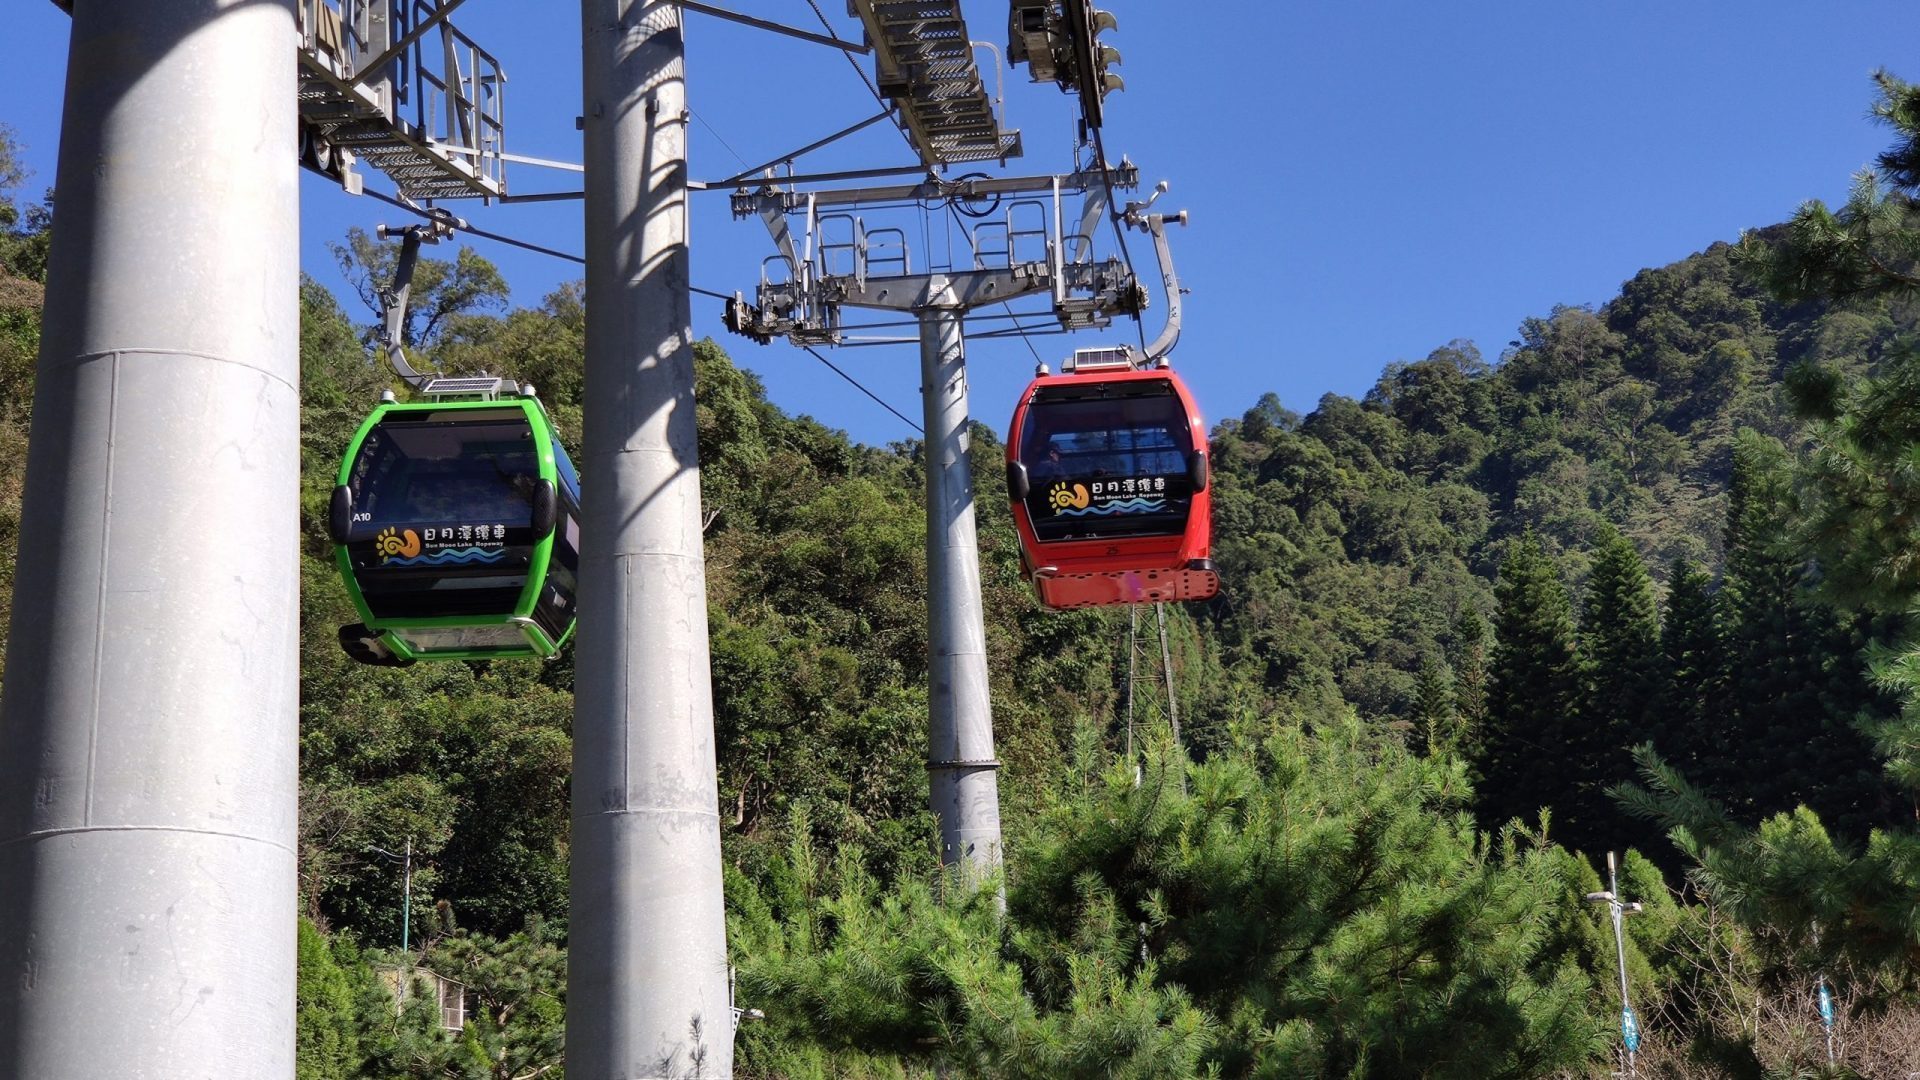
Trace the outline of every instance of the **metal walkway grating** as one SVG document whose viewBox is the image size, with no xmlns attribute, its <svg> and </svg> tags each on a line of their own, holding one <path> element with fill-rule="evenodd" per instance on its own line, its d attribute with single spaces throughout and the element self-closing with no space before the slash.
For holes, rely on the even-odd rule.
<svg viewBox="0 0 1920 1080">
<path fill-rule="evenodd" d="M 402 195 L 412 200 L 496 197 L 505 193 L 501 104 L 505 79 L 496 60 L 446 22 L 446 15 L 463 0 L 296 0 L 299 68 L 298 95 L 301 124 L 309 139 L 352 154 L 357 160 L 389 177 Z"/>
<path fill-rule="evenodd" d="M 925 164 L 931 167 L 970 162 L 1004 161 L 1021 153 L 1020 133 L 1002 131 L 982 81 L 958 0 L 849 0 L 849 11 L 861 19 L 875 55 L 880 91 L 900 107 L 904 124 Z"/>
</svg>

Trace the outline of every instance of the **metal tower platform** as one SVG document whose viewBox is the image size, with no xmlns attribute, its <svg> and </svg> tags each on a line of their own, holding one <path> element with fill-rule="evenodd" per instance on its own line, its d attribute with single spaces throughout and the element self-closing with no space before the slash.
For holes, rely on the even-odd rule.
<svg viewBox="0 0 1920 1080">
<path fill-rule="evenodd" d="M 504 75 L 497 61 L 445 21 L 464 0 L 296 0 L 296 48 L 299 63 L 298 100 L 302 163 L 338 179 L 354 194 L 360 190 L 353 164 L 360 160 L 389 176 L 402 196 L 412 200 L 497 197 L 505 194 L 503 128 Z M 52 0 L 71 15 L 73 0 Z M 422 46 L 430 35 L 436 36 L 437 49 Z"/>
<path fill-rule="evenodd" d="M 402 195 L 413 200 L 496 197 L 505 193 L 503 133 L 504 76 L 496 59 L 450 25 L 446 18 L 462 0 L 298 0 L 299 105 L 303 155 L 310 166 L 339 177 L 352 189 L 351 160 L 338 157 L 342 150 L 390 177 Z"/>
<path fill-rule="evenodd" d="M 958 0 L 848 0 L 848 12 L 860 18 L 876 60 L 879 91 L 900 107 L 903 123 L 924 163 L 930 168 L 970 162 L 1005 161 L 1022 153 L 1019 131 L 1002 131 L 991 100 L 987 97 Z"/>
</svg>

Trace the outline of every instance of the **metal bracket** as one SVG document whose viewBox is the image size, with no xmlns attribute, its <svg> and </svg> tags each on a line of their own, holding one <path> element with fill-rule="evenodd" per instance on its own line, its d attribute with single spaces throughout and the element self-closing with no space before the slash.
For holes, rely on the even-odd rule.
<svg viewBox="0 0 1920 1080">
<path fill-rule="evenodd" d="M 383 308 L 382 341 L 390 364 L 401 378 L 418 392 L 433 377 L 415 370 L 409 362 L 404 350 L 403 337 L 410 299 L 411 281 L 417 262 L 420 247 L 424 243 L 437 243 L 443 238 L 452 236 L 458 220 L 444 209 L 428 210 L 429 221 L 394 230 L 385 225 L 376 226 L 376 236 L 385 240 L 397 231 L 403 244 L 397 261 L 392 286 L 380 290 L 379 297 Z"/>
<path fill-rule="evenodd" d="M 1166 324 L 1160 334 L 1146 349 L 1146 364 L 1152 364 L 1165 358 L 1177 344 L 1182 328 L 1182 293 L 1174 266 L 1165 229 L 1166 223 L 1173 222 L 1185 227 L 1188 223 L 1188 214 L 1184 210 L 1173 215 L 1151 214 L 1145 213 L 1156 200 L 1168 191 L 1168 184 L 1164 180 L 1156 186 L 1152 195 L 1143 202 L 1129 204 L 1122 216 L 1128 226 L 1141 229 L 1152 237 L 1168 307 Z"/>
</svg>

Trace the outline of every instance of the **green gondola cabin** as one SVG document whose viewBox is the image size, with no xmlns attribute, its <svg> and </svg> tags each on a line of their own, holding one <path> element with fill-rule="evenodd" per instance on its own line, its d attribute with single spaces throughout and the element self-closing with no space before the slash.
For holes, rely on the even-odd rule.
<svg viewBox="0 0 1920 1080">
<path fill-rule="evenodd" d="M 400 404 L 387 395 L 357 431 L 345 454 L 330 507 L 329 530 L 336 545 L 336 562 L 363 623 L 340 629 L 341 645 L 356 661 L 402 665 L 416 660 L 554 656 L 575 625 L 581 496 L 577 475 L 532 389 L 498 397 L 500 379 L 439 379 L 428 386 L 429 400 Z"/>
</svg>

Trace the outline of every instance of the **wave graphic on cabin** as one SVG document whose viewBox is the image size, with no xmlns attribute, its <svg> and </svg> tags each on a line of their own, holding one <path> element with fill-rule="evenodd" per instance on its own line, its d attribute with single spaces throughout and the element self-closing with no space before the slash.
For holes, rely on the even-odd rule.
<svg viewBox="0 0 1920 1080">
<path fill-rule="evenodd" d="M 1088 516 L 1106 516 L 1125 513 L 1146 513 L 1163 511 L 1167 508 L 1164 499 L 1156 498 L 1134 498 L 1075 509 L 1065 509 L 1058 511 L 1059 516 L 1083 517 Z"/>
<path fill-rule="evenodd" d="M 490 563 L 500 560 L 506 553 L 505 549 L 487 549 L 475 547 L 446 549 L 427 555 L 391 559 L 386 566 L 459 565 Z"/>
</svg>

